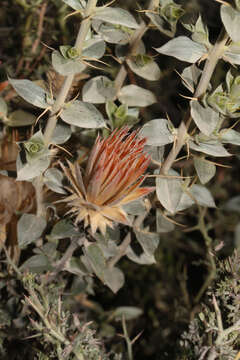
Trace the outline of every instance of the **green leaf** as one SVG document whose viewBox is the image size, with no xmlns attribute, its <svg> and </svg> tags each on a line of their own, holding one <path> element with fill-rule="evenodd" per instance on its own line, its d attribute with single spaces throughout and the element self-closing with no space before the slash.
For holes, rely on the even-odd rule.
<svg viewBox="0 0 240 360">
<path fill-rule="evenodd" d="M 140 308 L 129 306 L 123 306 L 116 308 L 116 309 L 113 314 L 113 317 L 117 320 L 121 321 L 123 316 L 125 319 L 126 320 L 131 320 L 136 318 L 140 316 L 143 312 Z"/>
<path fill-rule="evenodd" d="M 201 185 L 196 185 L 194 184 L 184 192 L 183 193 L 180 201 L 177 208 L 177 211 L 181 211 L 186 209 L 195 204 L 197 204 L 201 206 L 215 208 L 216 206 L 213 198 L 209 190 L 205 187 Z"/>
<path fill-rule="evenodd" d="M 183 192 L 182 186 L 182 182 L 183 183 L 181 178 L 175 178 L 180 175 L 175 171 L 174 170 L 170 170 L 168 174 L 170 178 L 157 177 L 156 180 L 156 193 L 159 200 L 163 207 L 168 210 L 171 214 L 175 214 Z M 170 176 L 174 176 L 171 180 Z"/>
<path fill-rule="evenodd" d="M 139 256 L 134 253 L 134 252 L 130 245 L 127 250 L 126 255 L 129 259 L 138 264 L 145 265 L 150 265 L 156 263 L 156 261 L 153 255 L 151 256 L 150 256 L 144 252 L 140 255 Z"/>
<path fill-rule="evenodd" d="M 8 79 L 10 83 L 18 94 L 20 96 L 26 101 L 37 107 L 41 108 L 45 108 L 49 107 L 49 102 L 48 104 L 47 99 L 50 99 L 50 94 L 44 90 L 44 89 L 37 85 L 33 82 L 29 80 L 25 80 L 25 79 L 21 80 L 8 78 Z"/>
<path fill-rule="evenodd" d="M 197 172 L 197 174 L 201 183 L 204 184 L 205 184 L 213 178 L 216 172 L 216 166 L 212 163 L 208 161 L 203 158 L 198 157 L 194 157 L 194 165 Z"/>
<path fill-rule="evenodd" d="M 111 24 L 124 26 L 135 29 L 139 28 L 138 24 L 134 18 L 128 11 L 121 8 L 115 7 L 98 7 L 96 13 L 93 17 L 93 19 L 100 20 L 104 22 L 111 23 Z"/>
<path fill-rule="evenodd" d="M 118 95 L 118 98 L 120 102 L 128 105 L 129 106 L 134 106 L 145 107 L 151 105 L 157 101 L 155 95 L 150 91 L 135 85 L 129 85 L 122 87 Z"/>
<path fill-rule="evenodd" d="M 104 282 L 104 272 L 106 268 L 106 262 L 104 257 L 103 252 L 99 246 L 100 245 L 94 244 L 87 244 L 89 245 L 85 246 L 85 254 L 93 270 L 98 277 Z"/>
<path fill-rule="evenodd" d="M 40 175 L 47 169 L 50 164 L 51 160 L 49 156 L 46 156 L 40 157 L 24 164 L 23 163 L 19 155 L 18 154 L 17 161 L 17 180 L 19 181 L 28 180 L 28 181 Z"/>
<path fill-rule="evenodd" d="M 40 238 L 46 226 L 46 221 L 43 217 L 39 217 L 33 214 L 23 214 L 19 220 L 17 226 L 18 244 L 21 249 L 34 242 Z"/>
<path fill-rule="evenodd" d="M 50 235 L 49 235 L 51 239 L 56 240 L 57 240 L 70 237 L 79 235 L 79 233 L 73 223 L 69 221 L 64 219 L 65 220 L 61 220 L 56 223 L 53 228 Z"/>
<path fill-rule="evenodd" d="M 170 220 L 168 220 L 163 216 L 161 211 L 159 210 L 161 209 L 157 209 L 156 214 L 156 220 L 157 232 L 160 233 L 165 233 L 173 231 L 175 226 Z"/>
<path fill-rule="evenodd" d="M 116 90 L 112 81 L 105 76 L 98 76 L 91 79 L 84 84 L 82 91 L 82 97 L 84 102 L 88 102 L 97 104 L 106 103 L 106 102 L 114 99 L 116 95 Z"/>
<path fill-rule="evenodd" d="M 67 125 L 63 123 L 58 123 L 55 128 L 51 139 L 51 143 L 54 144 L 62 144 L 66 142 L 71 136 L 71 130 L 70 126 Z"/>
<path fill-rule="evenodd" d="M 142 215 L 146 212 L 146 208 L 142 199 L 137 199 L 139 200 L 136 200 L 124 205 L 123 206 L 124 212 L 125 210 L 128 214 L 136 216 L 137 215 Z"/>
<path fill-rule="evenodd" d="M 173 39 L 169 41 L 164 45 L 161 47 L 155 49 L 160 53 L 168 56 L 172 56 L 180 60 L 192 63 L 196 63 L 207 51 L 205 47 L 201 44 L 195 42 L 185 36 L 180 36 L 178 37 Z"/>
<path fill-rule="evenodd" d="M 185 87 L 187 87 L 190 92 L 194 93 L 194 91 L 198 82 L 200 76 L 202 72 L 195 64 L 192 64 L 184 69 L 181 75 L 182 82 Z"/>
<path fill-rule="evenodd" d="M 234 145 L 240 145 L 240 133 L 238 131 L 231 129 L 222 129 L 219 134 L 219 139 L 220 137 L 221 142 L 226 143 L 230 143 Z"/>
<path fill-rule="evenodd" d="M 127 59 L 126 61 L 128 65 L 133 72 L 139 76 L 143 78 L 152 81 L 156 81 L 160 79 L 161 73 L 160 69 L 156 62 L 155 62 L 151 59 L 150 61 L 143 65 L 139 65 L 132 59 Z"/>
<path fill-rule="evenodd" d="M 217 157 L 221 157 L 232 156 L 222 145 L 221 143 L 214 140 L 213 141 L 203 142 L 198 143 L 198 144 L 192 141 L 189 141 L 189 143 L 190 149 L 210 155 Z"/>
<path fill-rule="evenodd" d="M 13 112 L 9 115 L 8 120 L 4 123 L 8 126 L 13 127 L 20 127 L 33 125 L 36 121 L 37 117 L 34 115 L 26 111 L 20 109 Z"/>
<path fill-rule="evenodd" d="M 64 189 L 62 183 L 64 176 L 62 172 L 55 168 L 50 168 L 45 171 L 43 179 L 45 185 L 51 190 L 57 193 L 63 194 L 67 194 L 67 193 Z"/>
<path fill-rule="evenodd" d="M 105 53 L 106 48 L 106 44 L 104 40 L 99 36 L 97 35 L 90 39 L 86 41 L 85 40 L 82 56 L 85 57 L 93 59 L 100 59 Z"/>
<path fill-rule="evenodd" d="M 23 270 L 27 270 L 33 273 L 41 274 L 42 273 L 46 271 L 51 271 L 52 269 L 52 267 L 47 256 L 46 256 L 42 254 L 40 255 L 35 255 L 31 257 L 26 261 L 24 262 L 20 268 L 21 272 Z"/>
<path fill-rule="evenodd" d="M 75 10 L 81 10 L 85 9 L 86 5 L 86 1 L 84 0 L 61 0 L 65 3 L 71 7 Z"/>
<path fill-rule="evenodd" d="M 107 42 L 117 44 L 126 44 L 129 42 L 130 38 L 130 34 L 134 31 L 128 28 L 121 27 L 119 28 L 115 25 L 108 23 L 103 23 L 102 21 L 93 19 L 92 24 L 93 29 Z"/>
<path fill-rule="evenodd" d="M 239 23 L 240 25 L 240 12 L 236 10 L 231 6 L 227 6 L 223 5 L 221 7 L 221 18 L 223 22 L 225 28 L 228 34 L 234 42 L 239 42 L 240 40 Z"/>
<path fill-rule="evenodd" d="M 154 254 L 159 244 L 160 238 L 159 234 L 157 233 L 153 233 L 145 231 L 135 231 L 136 237 L 142 248 L 145 254 L 149 256 L 154 256 Z"/>
<path fill-rule="evenodd" d="M 219 113 L 215 111 L 211 108 L 202 106 L 198 101 L 194 100 L 193 99 L 190 103 L 191 109 L 191 115 L 198 128 L 199 128 L 202 133 L 208 136 L 215 130 L 219 122 Z"/>
<path fill-rule="evenodd" d="M 98 128 L 105 127 L 105 122 L 103 116 L 93 104 L 88 103 L 77 100 L 67 104 L 63 111 L 61 112 L 60 116 L 62 120 L 71 125 L 84 128 Z"/>
<path fill-rule="evenodd" d="M 115 293 L 117 293 L 120 288 L 124 285 L 125 277 L 124 279 L 124 274 L 120 269 L 113 267 L 115 268 L 108 268 L 104 270 L 104 283 Z"/>
<path fill-rule="evenodd" d="M 65 58 L 56 50 L 54 50 L 52 54 L 52 64 L 54 69 L 60 74 L 64 76 L 73 75 L 80 73 L 86 68 L 86 65 L 82 63 L 79 59 L 74 60 Z"/>
<path fill-rule="evenodd" d="M 140 136 L 145 137 L 146 137 L 147 141 L 147 145 L 158 146 L 162 146 L 173 142 L 174 141 L 174 137 L 169 130 L 168 125 L 168 121 L 165 119 L 154 119 L 145 124 L 141 130 L 140 131 Z"/>
</svg>

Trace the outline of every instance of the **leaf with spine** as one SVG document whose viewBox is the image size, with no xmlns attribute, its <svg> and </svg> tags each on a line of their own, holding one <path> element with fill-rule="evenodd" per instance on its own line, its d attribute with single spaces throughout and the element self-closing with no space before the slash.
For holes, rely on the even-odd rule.
<svg viewBox="0 0 240 360">
<path fill-rule="evenodd" d="M 71 129 L 69 125 L 62 123 L 58 123 L 55 128 L 51 139 L 51 143 L 54 144 L 62 144 L 69 140 L 69 139 L 71 136 Z"/>
<path fill-rule="evenodd" d="M 135 29 L 139 28 L 139 24 L 137 23 L 135 19 L 128 11 L 121 8 L 115 7 L 98 7 L 94 16 L 93 15 L 93 19 L 100 20 L 104 22 L 110 23 L 114 25 L 119 25 Z"/>
<path fill-rule="evenodd" d="M 177 26 L 171 26 L 170 25 L 171 29 L 167 28 L 166 25 L 166 21 L 161 17 L 157 14 L 156 13 L 146 12 L 146 15 L 159 30 L 163 33 L 169 37 L 173 37 L 175 35 L 176 27 Z"/>
<path fill-rule="evenodd" d="M 126 255 L 130 260 L 138 264 L 145 265 L 150 265 L 156 263 L 155 257 L 153 256 L 154 255 L 150 256 L 143 252 L 143 253 L 139 255 L 135 254 L 135 253 L 131 247 L 130 245 L 127 250 Z"/>
<path fill-rule="evenodd" d="M 221 157 L 232 156 L 223 146 L 221 143 L 214 140 L 212 141 L 196 143 L 190 140 L 189 143 L 189 147 L 194 150 L 200 152 L 216 157 Z"/>
<path fill-rule="evenodd" d="M 194 91 L 198 82 L 200 76 L 202 72 L 195 64 L 193 64 L 185 68 L 181 74 L 181 77 L 183 85 L 191 92 L 194 93 Z"/>
<path fill-rule="evenodd" d="M 106 102 L 114 99 L 116 95 L 116 90 L 114 86 L 114 82 L 109 79 L 105 76 L 98 76 L 91 79 L 84 84 L 82 91 L 82 97 L 84 102 L 94 103 L 97 104 L 106 103 Z"/>
<path fill-rule="evenodd" d="M 113 292 L 113 293 L 117 293 L 119 289 L 123 287 L 125 281 L 124 274 L 119 268 L 114 267 L 112 268 L 108 268 L 104 270 L 104 284 L 108 286 Z"/>
<path fill-rule="evenodd" d="M 117 320 L 122 321 L 123 316 L 125 320 L 132 320 L 138 318 L 143 312 L 140 308 L 136 307 L 128 306 L 123 306 L 116 308 L 111 316 Z"/>
<path fill-rule="evenodd" d="M 219 134 L 219 137 L 222 143 L 229 143 L 235 145 L 240 145 L 240 133 L 238 131 L 231 129 L 222 129 Z"/>
<path fill-rule="evenodd" d="M 7 126 L 12 127 L 21 127 L 33 125 L 36 121 L 37 117 L 34 115 L 26 111 L 19 109 L 9 114 L 7 121 L 4 122 Z"/>
<path fill-rule="evenodd" d="M 213 198 L 209 190 L 205 187 L 201 185 L 195 184 L 182 193 L 182 196 L 176 210 L 177 212 L 180 211 L 184 210 L 195 204 L 198 204 L 199 206 L 215 208 L 216 206 Z"/>
<path fill-rule="evenodd" d="M 234 42 L 239 42 L 240 40 L 239 23 L 240 25 L 240 12 L 236 10 L 231 6 L 222 5 L 221 8 L 221 18 L 225 28 L 228 34 Z"/>
<path fill-rule="evenodd" d="M 16 164 L 17 166 L 17 181 L 22 181 L 24 180 L 29 181 L 40 175 L 49 167 L 51 160 L 50 156 L 43 155 L 45 156 L 41 157 L 40 157 L 24 164 L 23 163 L 19 154 L 18 155 Z"/>
<path fill-rule="evenodd" d="M 64 219 L 59 221 L 54 225 L 54 226 L 49 236 L 51 240 L 57 240 L 61 239 L 74 237 L 79 236 L 79 233 L 73 223 L 68 220 Z"/>
<path fill-rule="evenodd" d="M 161 209 L 157 209 L 156 214 L 156 222 L 157 232 L 160 233 L 167 233 L 173 231 L 175 226 L 170 220 L 168 220 L 163 216 L 161 211 L 159 210 Z"/>
<path fill-rule="evenodd" d="M 62 172 L 55 168 L 50 168 L 45 171 L 43 179 L 45 185 L 51 190 L 57 193 L 63 194 L 67 194 L 63 187 L 62 182 L 64 178 Z"/>
<path fill-rule="evenodd" d="M 149 106 L 156 102 L 157 100 L 154 94 L 150 91 L 140 87 L 136 85 L 129 85 L 122 87 L 118 95 L 118 98 L 121 103 L 126 104 L 129 106 L 135 106 L 144 107 Z"/>
<path fill-rule="evenodd" d="M 19 220 L 17 226 L 18 246 L 22 249 L 26 247 L 28 245 L 34 242 L 40 238 L 46 226 L 46 220 L 42 217 L 37 216 L 33 214 L 23 214 Z"/>
<path fill-rule="evenodd" d="M 145 137 L 147 140 L 147 145 L 158 146 L 162 146 L 173 142 L 174 141 L 174 137 L 169 130 L 168 125 L 168 121 L 165 119 L 154 119 L 145 124 L 141 130 L 140 131 L 139 135 Z"/>
<path fill-rule="evenodd" d="M 154 256 L 154 254 L 159 244 L 160 238 L 159 234 L 145 231 L 141 231 L 135 230 L 135 232 L 137 240 L 140 244 L 145 254 L 151 257 L 152 256 Z"/>
<path fill-rule="evenodd" d="M 147 80 L 154 81 L 160 80 L 159 79 L 161 75 L 161 72 L 159 67 L 155 61 L 151 60 L 144 65 L 137 65 L 135 61 L 131 59 L 127 59 L 126 61 L 131 70 L 136 74 L 141 77 Z"/>
<path fill-rule="evenodd" d="M 167 210 L 172 214 L 175 214 L 177 210 L 178 205 L 182 196 L 183 190 L 182 188 L 183 182 L 178 173 L 170 168 L 168 175 L 169 177 L 164 178 L 165 177 L 157 177 L 156 180 L 156 192 L 158 199 L 163 207 Z M 173 179 L 169 178 L 173 175 Z M 179 175 L 179 178 L 175 178 L 178 177 Z"/>
<path fill-rule="evenodd" d="M 55 50 L 54 50 L 52 54 L 52 63 L 54 70 L 55 70 L 60 74 L 64 76 L 73 75 L 80 73 L 86 68 L 86 65 L 82 63 L 79 59 L 74 60 L 70 59 L 67 59 L 62 56 L 59 51 Z"/>
<path fill-rule="evenodd" d="M 42 108 L 46 108 L 50 106 L 46 99 L 50 99 L 50 94 L 44 90 L 44 89 L 37 85 L 33 82 L 29 80 L 23 79 L 24 80 L 14 79 L 8 78 L 8 79 L 10 83 L 18 94 L 20 96 L 26 101 L 37 107 Z"/>
<path fill-rule="evenodd" d="M 35 255 L 31 257 L 22 264 L 20 268 L 21 271 L 26 270 L 33 273 L 40 274 L 47 271 L 51 271 L 52 270 L 52 266 L 47 256 L 46 256 L 42 254 L 38 255 Z"/>
<path fill-rule="evenodd" d="M 84 10 L 86 6 L 86 1 L 84 0 L 61 0 L 75 10 Z"/>
<path fill-rule="evenodd" d="M 203 55 L 207 53 L 207 51 L 205 47 L 201 44 L 195 42 L 185 36 L 180 36 L 178 37 L 173 39 L 169 41 L 164 45 L 155 49 L 161 54 L 163 54 L 168 56 L 172 56 L 182 61 L 184 61 L 192 63 L 196 63 Z"/>
<path fill-rule="evenodd" d="M 103 38 L 106 42 L 116 44 L 128 44 L 130 39 L 130 34 L 134 31 L 128 28 L 116 28 L 116 26 L 112 24 L 108 23 L 103 23 L 102 21 L 93 19 L 92 24 L 93 29 Z"/>
<path fill-rule="evenodd" d="M 4 117 L 7 116 L 8 110 L 7 104 L 3 98 L 1 96 L 0 99 L 0 120 L 3 115 Z"/>
<path fill-rule="evenodd" d="M 203 185 L 207 183 L 209 181 L 215 176 L 216 170 L 216 165 L 208 161 L 203 158 L 198 157 L 194 157 L 194 166 L 195 168 L 200 181 Z"/>
<path fill-rule="evenodd" d="M 97 128 L 106 127 L 104 119 L 102 115 L 96 107 L 92 104 L 84 102 L 77 100 L 67 104 L 61 113 L 60 116 L 63 121 L 71 125 L 84 128 Z"/>
<path fill-rule="evenodd" d="M 193 99 L 190 103 L 191 109 L 191 115 L 195 123 L 202 133 L 208 136 L 215 130 L 219 122 L 219 113 L 215 111 L 211 108 L 202 106 L 198 101 L 194 100 Z"/>
<path fill-rule="evenodd" d="M 100 245 L 94 244 L 88 244 L 85 248 L 84 252 L 86 257 L 92 268 L 94 272 L 99 278 L 103 283 L 104 281 L 104 272 L 106 268 L 106 263 L 105 258 L 103 252 L 99 246 Z"/>
</svg>

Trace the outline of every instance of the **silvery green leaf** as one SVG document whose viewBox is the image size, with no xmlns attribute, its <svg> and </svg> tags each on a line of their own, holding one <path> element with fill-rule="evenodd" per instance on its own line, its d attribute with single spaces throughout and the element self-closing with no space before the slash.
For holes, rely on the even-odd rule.
<svg viewBox="0 0 240 360">
<path fill-rule="evenodd" d="M 131 85 L 123 86 L 120 91 L 118 95 L 118 98 L 120 102 L 128 105 L 129 106 L 135 106 L 144 107 L 149 106 L 156 102 L 157 101 L 155 95 L 150 91 L 133 84 Z"/>
<path fill-rule="evenodd" d="M 7 116 L 8 110 L 7 104 L 3 98 L 1 96 L 0 99 L 0 119 L 2 115 L 3 116 L 5 116 L 3 117 Z"/>
<path fill-rule="evenodd" d="M 86 6 L 86 1 L 84 0 L 61 0 L 65 3 L 71 7 L 75 10 L 84 10 Z"/>
<path fill-rule="evenodd" d="M 143 78 L 152 81 L 156 81 L 160 79 L 161 73 L 160 69 L 156 62 L 152 60 L 148 62 L 144 65 L 137 65 L 137 64 L 134 60 L 130 59 L 127 59 L 127 63 L 130 68 L 134 73 Z"/>
<path fill-rule="evenodd" d="M 195 123 L 202 133 L 208 136 L 215 130 L 218 124 L 219 120 L 219 113 L 215 111 L 211 108 L 209 107 L 205 107 L 198 102 L 200 101 L 193 100 L 190 102 L 191 110 L 191 115 Z"/>
<path fill-rule="evenodd" d="M 240 145 L 240 133 L 238 131 L 231 129 L 222 129 L 219 134 L 219 135 L 221 142 L 226 143 L 230 143 L 234 145 Z"/>
<path fill-rule="evenodd" d="M 116 320 L 122 321 L 123 316 L 125 320 L 130 320 L 134 319 L 138 317 L 143 313 L 142 309 L 136 307 L 128 306 L 122 306 L 115 309 L 112 315 Z"/>
<path fill-rule="evenodd" d="M 224 210 L 230 211 L 234 211 L 240 214 L 240 195 L 239 195 L 237 196 L 236 196 L 232 198 L 228 201 L 227 202 L 223 207 Z"/>
<path fill-rule="evenodd" d="M 72 102 L 66 105 L 66 106 L 63 110 L 60 115 L 61 119 L 65 122 L 72 125 L 84 128 L 100 128 L 105 126 L 105 124 L 103 116 L 93 104 L 88 103 L 77 100 L 76 100 Z"/>
<path fill-rule="evenodd" d="M 54 144 L 62 144 L 66 142 L 71 136 L 71 130 L 70 126 L 67 125 L 62 123 L 58 123 L 55 128 L 51 139 L 51 143 Z"/>
<path fill-rule="evenodd" d="M 26 111 L 19 109 L 9 114 L 7 121 L 3 122 L 8 126 L 13 127 L 20 127 L 32 125 L 36 122 L 37 117 L 34 115 Z"/>
<path fill-rule="evenodd" d="M 141 215 L 145 213 L 146 212 L 146 208 L 142 199 L 137 199 L 139 200 L 136 200 L 124 205 L 123 206 L 124 211 L 131 215 Z"/>
<path fill-rule="evenodd" d="M 104 55 L 106 48 L 106 44 L 104 40 L 99 36 L 96 36 L 88 40 L 84 43 L 84 47 L 83 49 L 82 56 L 87 58 L 94 59 L 99 59 Z"/>
<path fill-rule="evenodd" d="M 154 255 L 150 256 L 145 253 L 144 252 L 140 255 L 135 254 L 135 253 L 131 247 L 130 245 L 127 250 L 126 255 L 129 259 L 138 264 L 145 265 L 150 265 L 156 263 L 155 257 L 153 256 Z"/>
<path fill-rule="evenodd" d="M 21 265 L 20 270 L 27 270 L 30 272 L 40 274 L 47 271 L 51 271 L 52 269 L 52 267 L 48 258 L 43 254 L 38 254 L 40 255 L 36 255 L 32 256 L 26 261 Z"/>
<path fill-rule="evenodd" d="M 49 237 L 53 240 L 57 240 L 65 238 L 68 238 L 79 235 L 79 233 L 76 228 L 73 224 L 73 223 L 65 219 L 57 222 L 54 226 Z"/>
<path fill-rule="evenodd" d="M 98 76 L 91 79 L 84 84 L 82 91 L 82 95 L 83 101 L 98 104 L 105 103 L 108 101 L 113 100 L 116 95 L 116 90 L 114 86 L 114 82 L 109 79 L 105 76 Z"/>
<path fill-rule="evenodd" d="M 195 42 L 185 36 L 180 36 L 178 37 L 173 39 L 169 41 L 164 45 L 155 49 L 160 53 L 168 56 L 172 56 L 180 60 L 192 63 L 196 63 L 207 51 L 205 47 L 201 44 Z"/>
<path fill-rule="evenodd" d="M 201 185 L 197 185 L 195 184 L 190 187 L 191 188 L 185 189 L 188 190 L 183 192 L 182 196 L 177 208 L 177 211 L 181 211 L 186 209 L 195 204 L 206 207 L 210 207 L 215 208 L 216 206 L 213 198 L 209 190 L 205 187 Z"/>
<path fill-rule="evenodd" d="M 96 275 L 104 282 L 104 271 L 106 268 L 106 263 L 103 252 L 99 246 L 99 245 L 92 243 L 94 244 L 89 244 L 86 246 L 85 247 L 85 255 L 93 270 Z"/>
<path fill-rule="evenodd" d="M 8 78 L 8 79 L 10 83 L 18 94 L 20 96 L 26 101 L 40 108 L 45 108 L 49 107 L 49 102 L 48 104 L 47 99 L 50 99 L 50 94 L 44 90 L 44 89 L 37 85 L 33 82 L 29 80 L 22 79 L 22 80 Z"/>
<path fill-rule="evenodd" d="M 181 76 L 182 81 L 183 85 L 187 87 L 190 92 L 194 93 L 195 88 L 198 82 L 200 76 L 202 72 L 195 64 L 194 64 L 185 68 L 182 73 Z"/>
<path fill-rule="evenodd" d="M 60 74 L 64 76 L 73 75 L 79 73 L 81 73 L 86 67 L 86 65 L 82 63 L 79 59 L 73 60 L 71 59 L 67 59 L 62 56 L 59 51 L 55 50 L 54 50 L 52 54 L 52 64 L 54 69 Z"/>
<path fill-rule="evenodd" d="M 66 263 L 64 267 L 64 271 L 65 270 L 80 277 L 90 274 L 89 273 L 87 270 L 79 257 L 72 256 Z"/>
<path fill-rule="evenodd" d="M 163 146 L 152 146 L 146 145 L 145 148 L 146 152 L 151 156 L 151 159 L 156 161 L 160 163 L 163 161 L 164 155 L 164 151 L 165 147 Z"/>
<path fill-rule="evenodd" d="M 156 13 L 146 12 L 146 15 L 159 30 L 169 37 L 173 37 L 175 35 L 176 27 L 175 25 L 171 26 L 169 27 L 171 28 L 170 30 L 168 25 L 168 28 L 166 25 L 166 21 L 161 17 L 157 14 Z"/>
<path fill-rule="evenodd" d="M 40 238 L 46 226 L 46 220 L 42 217 L 37 216 L 33 214 L 23 214 L 19 220 L 17 226 L 18 244 L 21 249 L 34 242 Z"/>
<path fill-rule="evenodd" d="M 128 11 L 121 8 L 115 7 L 98 7 L 94 16 L 93 15 L 93 19 L 100 20 L 104 22 L 111 23 L 111 24 L 124 26 L 135 29 L 139 28 L 139 24 L 137 23 L 135 19 Z"/>
<path fill-rule="evenodd" d="M 17 163 L 17 180 L 19 181 L 28 180 L 28 181 L 40 175 L 47 169 L 50 164 L 51 160 L 49 156 L 45 156 L 34 159 L 33 161 L 27 162 L 24 165 L 21 159 L 19 153 L 17 159 L 16 165 Z"/>
<path fill-rule="evenodd" d="M 225 28 L 228 34 L 234 42 L 239 42 L 240 40 L 239 23 L 240 25 L 240 12 L 236 10 L 231 6 L 222 5 L 221 8 L 221 18 L 223 22 Z"/>
<path fill-rule="evenodd" d="M 115 25 L 109 23 L 105 23 L 101 21 L 93 19 L 92 24 L 94 30 L 107 42 L 117 44 L 126 44 L 130 41 L 130 36 L 133 30 L 132 30 L 128 28 L 118 28 L 117 29 Z"/>
<path fill-rule="evenodd" d="M 231 155 L 223 146 L 220 142 L 215 141 L 201 142 L 198 144 L 190 140 L 189 143 L 190 149 L 210 155 L 217 157 L 222 157 L 231 156 Z"/>
<path fill-rule="evenodd" d="M 154 254 L 159 244 L 160 238 L 159 234 L 158 233 L 154 233 L 143 231 L 135 231 L 136 237 L 142 248 L 145 254 L 149 256 L 154 256 Z"/>
<path fill-rule="evenodd" d="M 171 169 L 168 174 L 168 177 L 164 178 L 165 177 L 157 177 L 156 180 L 156 193 L 159 200 L 163 207 L 168 210 L 171 214 L 175 214 L 177 210 L 178 205 L 182 196 L 183 191 L 182 186 L 183 182 L 178 173 L 175 171 Z M 173 176 L 172 180 L 171 176 Z"/>
<path fill-rule="evenodd" d="M 158 146 L 162 146 L 173 142 L 174 141 L 174 137 L 169 130 L 168 125 L 168 121 L 165 119 L 154 119 L 145 124 L 142 129 L 141 129 L 139 134 L 147 139 L 147 145 Z"/>
<path fill-rule="evenodd" d="M 223 59 L 226 61 L 230 62 L 232 64 L 240 65 L 240 53 L 229 51 L 225 51 L 224 54 Z"/>
<path fill-rule="evenodd" d="M 104 270 L 104 284 L 108 286 L 113 292 L 113 293 L 117 293 L 120 288 L 124 285 L 125 278 L 124 277 L 124 273 L 118 268 L 114 267 L 112 268 L 108 268 Z"/>
<path fill-rule="evenodd" d="M 62 172 L 55 168 L 51 168 L 47 170 L 46 170 L 43 177 L 44 183 L 48 188 L 57 193 L 63 194 L 67 194 L 68 193 L 64 190 L 62 182 L 64 177 Z"/>
<path fill-rule="evenodd" d="M 205 184 L 213 178 L 216 172 L 216 165 L 208 161 L 203 158 L 198 157 L 194 157 L 194 165 L 197 172 L 197 174 L 201 183 L 204 184 Z"/>
<path fill-rule="evenodd" d="M 156 222 L 157 232 L 160 233 L 165 233 L 173 231 L 175 226 L 171 221 L 166 219 L 162 214 L 162 212 L 158 209 L 157 208 L 156 215 Z"/>
</svg>

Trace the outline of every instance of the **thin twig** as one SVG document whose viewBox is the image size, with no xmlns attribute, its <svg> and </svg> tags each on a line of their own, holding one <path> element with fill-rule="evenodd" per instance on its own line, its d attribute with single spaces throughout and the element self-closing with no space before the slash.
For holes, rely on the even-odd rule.
<svg viewBox="0 0 240 360">
<path fill-rule="evenodd" d="M 117 262 L 126 254 L 127 249 L 130 244 L 131 240 L 131 235 L 132 234 L 128 233 L 121 244 L 121 245 L 118 246 L 118 250 L 116 255 L 110 259 L 107 266 L 110 268 L 114 267 Z"/>
<path fill-rule="evenodd" d="M 32 46 L 31 53 L 34 54 L 35 54 L 38 46 L 41 39 L 42 34 L 43 30 L 43 26 L 44 18 L 47 8 L 47 2 L 43 2 L 43 3 L 40 10 L 39 15 L 39 19 L 37 33 L 37 37 L 34 42 Z"/>
</svg>

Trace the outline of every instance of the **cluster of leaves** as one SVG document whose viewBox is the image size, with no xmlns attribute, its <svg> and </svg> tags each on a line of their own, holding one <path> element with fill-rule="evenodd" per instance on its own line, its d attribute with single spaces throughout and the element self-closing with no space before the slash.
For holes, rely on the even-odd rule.
<svg viewBox="0 0 240 360">
<path fill-rule="evenodd" d="M 21 261 L 17 271 L 21 273 L 27 270 L 33 273 L 42 274 L 48 271 L 54 276 L 63 270 L 77 278 L 86 294 L 94 294 L 94 275 L 116 294 L 124 285 L 125 273 L 116 265 L 123 256 L 140 265 L 151 265 L 156 262 L 155 253 L 160 243 L 160 234 L 171 232 L 176 228 L 175 220 L 182 215 L 182 211 L 195 206 L 199 209 L 200 218 L 195 217 L 196 223 L 206 242 L 206 247 L 210 253 L 212 246 L 203 218 L 205 208 L 216 208 L 214 197 L 206 185 L 215 177 L 218 164 L 214 158 L 231 158 L 231 145 L 240 146 L 240 134 L 237 130 L 239 107 L 240 76 L 236 68 L 240 63 L 240 37 L 238 29 L 240 18 L 240 3 L 236 0 L 234 6 L 226 3 L 219 5 L 222 24 L 222 30 L 215 44 L 210 41 L 209 30 L 199 14 L 195 22 L 190 21 L 187 8 L 171 0 L 152 1 L 143 20 L 134 16 L 127 10 L 110 4 L 98 6 L 95 0 L 62 0 L 64 4 L 71 8 L 72 14 L 81 18 L 81 24 L 75 44 L 60 45 L 58 50 L 52 50 L 51 61 L 54 72 L 63 78 L 63 85 L 55 92 L 53 84 L 44 84 L 26 79 L 8 78 L 9 83 L 20 97 L 32 106 L 33 111 L 13 110 L 4 98 L 0 98 L 0 114 L 4 129 L 32 126 L 33 134 L 24 141 L 18 141 L 19 150 L 16 161 L 17 180 L 24 186 L 26 180 L 35 187 L 37 213 L 33 214 L 34 205 L 25 211 L 20 205 L 15 209 L 21 213 L 17 225 L 17 248 L 24 253 L 32 245 L 34 254 Z M 157 103 L 157 95 L 148 88 L 148 82 L 159 81 L 163 75 L 158 62 L 144 43 L 143 35 L 151 27 L 171 38 L 163 45 L 154 49 L 161 57 L 168 56 L 192 64 L 185 67 L 180 76 L 189 98 L 189 109 L 178 128 L 173 119 L 161 116 L 145 121 L 138 134 L 146 139 L 146 150 L 150 153 L 155 170 L 151 176 L 156 179 L 156 197 L 152 197 L 151 201 L 141 199 L 123 206 L 133 225 L 131 230 L 120 226 L 107 230 L 106 234 L 93 234 L 82 226 L 78 226 L 68 219 L 62 219 L 63 211 L 55 202 L 68 194 L 67 178 L 54 159 L 67 156 L 59 153 L 75 137 L 79 143 L 85 134 L 88 144 L 101 132 L 102 136 L 107 136 L 117 128 L 139 126 L 142 109 Z M 92 358 L 104 357 L 93 333 L 86 327 L 81 328 L 78 335 L 72 332 L 77 344 L 69 342 L 70 316 L 60 311 L 48 319 L 47 315 L 56 303 L 49 303 L 42 291 L 33 281 L 31 286 L 27 285 L 30 296 L 25 302 L 35 309 L 40 317 L 40 321 L 31 321 L 33 325 L 45 340 L 56 346 L 56 356 L 61 357 L 62 352 L 69 352 L 69 356 Z M 194 323 L 185 339 L 193 343 L 192 356 L 202 356 L 209 351 L 213 359 L 213 351 L 224 359 L 225 354 L 236 356 L 235 344 L 217 344 L 216 348 L 206 347 L 199 321 L 216 337 L 216 318 L 207 307 Z M 225 62 L 229 68 L 223 81 L 215 87 L 209 83 L 214 70 L 220 60 Z M 214 295 L 230 312 L 231 322 L 238 323 L 237 313 L 228 308 L 236 299 L 226 300 L 219 287 Z M 70 90 L 73 79 L 84 72 L 86 76 L 80 95 L 72 96 Z M 138 308 L 120 309 L 117 313 L 132 317 L 142 314 Z M 174 167 L 180 150 L 184 150 L 185 166 Z M 82 164 L 84 156 L 78 148 L 73 150 L 76 161 Z M 179 23 L 192 35 L 176 35 Z M 63 256 L 60 250 L 67 240 L 70 244 Z M 117 62 L 117 66 L 108 63 L 109 54 Z M 136 85 L 135 76 L 142 78 L 142 86 Z M 3 167 L 0 174 L 6 179 L 10 178 Z M 126 84 L 127 72 L 135 78 Z M 5 233 L 9 220 L 0 224 Z M 70 177 L 72 184 L 77 188 L 74 177 Z M 31 6 L 38 6 L 42 1 L 35 1 Z M 29 4 L 23 0 L 22 6 L 28 8 Z M 44 333 L 47 327 L 50 333 Z M 50 116 L 45 120 L 47 112 Z M 56 328 L 58 320 L 61 324 Z"/>
</svg>

